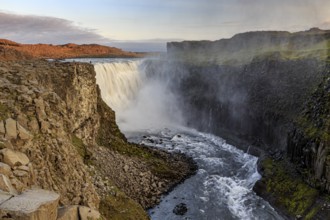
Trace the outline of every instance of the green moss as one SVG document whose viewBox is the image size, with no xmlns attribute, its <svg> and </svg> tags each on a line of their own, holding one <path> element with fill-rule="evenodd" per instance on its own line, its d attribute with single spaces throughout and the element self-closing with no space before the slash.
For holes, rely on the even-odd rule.
<svg viewBox="0 0 330 220">
<path fill-rule="evenodd" d="M 85 164 L 89 164 L 91 155 L 90 154 L 87 149 L 87 147 L 80 138 L 79 138 L 75 135 L 71 135 L 71 140 L 72 144 L 76 149 L 78 153 L 82 158 L 83 159 Z"/>
<path fill-rule="evenodd" d="M 113 185 L 110 187 L 112 188 L 112 192 L 110 193 L 102 199 L 101 200 L 99 209 L 101 214 L 107 219 L 118 220 L 126 219 L 129 220 L 145 220 L 149 219 L 146 213 L 142 207 L 139 204 L 128 197 L 116 187 Z"/>
<path fill-rule="evenodd" d="M 9 114 L 9 110 L 8 107 L 0 103 L 0 120 L 4 120 L 8 118 Z"/>
<path fill-rule="evenodd" d="M 7 147 L 2 143 L 0 143 L 0 149 L 3 149 Z"/>
<path fill-rule="evenodd" d="M 276 200 L 277 204 L 285 208 L 291 214 L 295 216 L 299 215 L 303 216 L 306 212 L 314 203 L 318 195 L 318 191 L 310 187 L 306 184 L 299 178 L 295 178 L 288 174 L 286 168 L 285 170 L 284 165 L 277 162 L 275 162 L 268 158 L 262 162 L 262 166 L 264 170 L 264 176 L 263 180 L 265 183 L 267 192 L 273 195 Z"/>
<path fill-rule="evenodd" d="M 305 217 L 305 220 L 311 220 L 318 212 L 321 208 L 320 206 L 316 206 L 314 207 L 309 211 Z"/>
</svg>

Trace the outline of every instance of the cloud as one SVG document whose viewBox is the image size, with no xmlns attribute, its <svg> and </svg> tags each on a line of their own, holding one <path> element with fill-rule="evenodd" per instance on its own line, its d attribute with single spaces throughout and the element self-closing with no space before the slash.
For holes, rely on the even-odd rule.
<svg viewBox="0 0 330 220">
<path fill-rule="evenodd" d="M 53 44 L 76 43 L 106 43 L 110 41 L 110 40 L 96 33 L 96 31 L 92 29 L 83 28 L 75 25 L 72 21 L 67 20 L 59 18 L 42 16 L 25 15 L 9 14 L 11 13 L 0 12 L 0 38 L 10 39 L 22 43 L 49 43 Z"/>
</svg>

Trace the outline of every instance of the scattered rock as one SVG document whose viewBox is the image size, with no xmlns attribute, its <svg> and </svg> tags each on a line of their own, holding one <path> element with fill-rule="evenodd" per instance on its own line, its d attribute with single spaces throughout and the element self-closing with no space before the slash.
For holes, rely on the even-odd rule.
<svg viewBox="0 0 330 220">
<path fill-rule="evenodd" d="M 1 150 L 0 152 L 3 156 L 3 162 L 7 164 L 12 167 L 15 166 L 26 165 L 30 162 L 28 157 L 23 153 L 6 148 L 6 149 Z"/>
<path fill-rule="evenodd" d="M 177 205 L 176 205 L 174 209 L 173 208 L 173 213 L 177 215 L 184 215 L 188 210 L 187 206 L 185 205 L 187 204 L 181 203 Z"/>
</svg>

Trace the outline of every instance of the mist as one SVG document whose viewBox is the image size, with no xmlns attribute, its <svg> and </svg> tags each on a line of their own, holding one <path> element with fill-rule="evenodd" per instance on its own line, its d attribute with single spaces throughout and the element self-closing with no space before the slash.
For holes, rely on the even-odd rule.
<svg viewBox="0 0 330 220">
<path fill-rule="evenodd" d="M 160 74 L 150 74 L 146 69 L 148 68 L 148 62 L 140 60 L 123 61 L 121 62 L 95 64 L 96 76 L 97 82 L 100 87 L 103 100 L 116 111 L 116 120 L 121 130 L 127 134 L 134 132 L 148 131 L 151 130 L 155 131 L 183 125 L 183 120 L 182 113 L 178 106 L 177 100 L 174 93 L 169 89 L 169 81 L 164 80 Z M 158 68 L 157 73 L 164 71 Z"/>
</svg>

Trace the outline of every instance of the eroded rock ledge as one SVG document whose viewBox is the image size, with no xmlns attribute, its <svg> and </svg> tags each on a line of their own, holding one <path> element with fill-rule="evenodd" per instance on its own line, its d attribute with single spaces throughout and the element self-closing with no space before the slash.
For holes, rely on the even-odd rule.
<svg viewBox="0 0 330 220">
<path fill-rule="evenodd" d="M 0 152 L 2 156 L 0 162 L 0 177 L 1 200 L 0 209 L 3 216 L 16 219 L 39 219 L 35 216 L 44 216 L 43 212 L 38 211 L 45 203 L 49 208 L 48 219 L 99 219 L 98 209 L 105 219 L 115 218 L 126 219 L 149 219 L 144 209 L 155 205 L 159 200 L 161 195 L 189 175 L 193 174 L 196 168 L 192 161 L 182 155 L 171 155 L 165 152 L 128 143 L 116 125 L 114 112 L 102 101 L 95 79 L 95 74 L 92 64 L 50 62 L 39 60 L 32 61 L 0 62 Z M 31 211 L 27 211 L 23 208 L 14 209 L 9 203 L 19 200 L 29 201 L 34 198 L 40 198 Z"/>
</svg>

